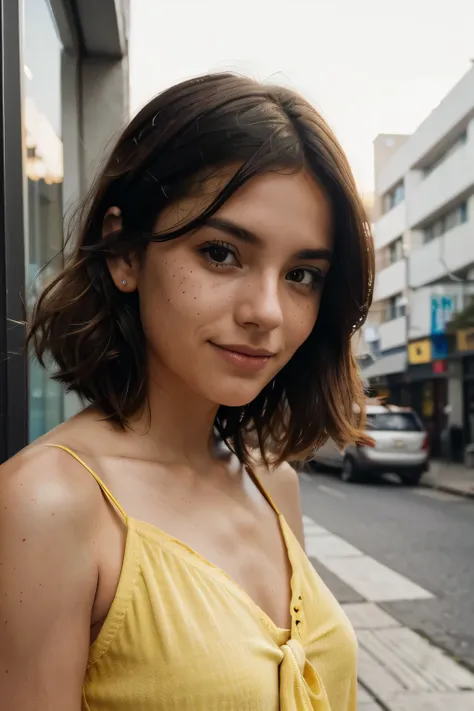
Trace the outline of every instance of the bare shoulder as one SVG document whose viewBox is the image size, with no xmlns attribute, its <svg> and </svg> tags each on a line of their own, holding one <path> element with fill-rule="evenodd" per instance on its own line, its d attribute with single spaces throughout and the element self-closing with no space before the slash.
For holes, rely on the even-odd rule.
<svg viewBox="0 0 474 711">
<path fill-rule="evenodd" d="M 0 499 L 1 511 L 0 522 L 21 523 L 31 525 L 36 523 L 50 521 L 55 528 L 82 520 L 85 527 L 92 520 L 100 509 L 102 499 L 100 490 L 95 482 L 71 456 L 58 448 L 34 445 L 25 449 L 0 467 Z"/>
<path fill-rule="evenodd" d="M 298 475 L 294 468 L 287 462 L 284 462 L 278 466 L 270 469 L 261 463 L 258 467 L 258 473 L 262 483 L 285 518 L 290 527 L 302 546 L 304 547 L 304 539 L 299 479 Z"/>
</svg>

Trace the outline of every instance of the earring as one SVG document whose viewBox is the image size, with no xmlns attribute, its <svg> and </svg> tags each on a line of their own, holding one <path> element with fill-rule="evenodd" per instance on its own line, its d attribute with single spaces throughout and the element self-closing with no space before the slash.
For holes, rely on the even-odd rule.
<svg viewBox="0 0 474 711">
<path fill-rule="evenodd" d="M 124 279 L 123 278 L 122 283 L 124 286 L 127 285 L 127 281 L 128 280 Z"/>
</svg>

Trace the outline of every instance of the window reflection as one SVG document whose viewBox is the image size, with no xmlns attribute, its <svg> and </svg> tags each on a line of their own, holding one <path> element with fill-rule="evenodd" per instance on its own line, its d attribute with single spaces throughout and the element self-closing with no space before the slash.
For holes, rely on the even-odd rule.
<svg viewBox="0 0 474 711">
<path fill-rule="evenodd" d="M 26 266 L 28 304 L 30 308 L 42 287 L 53 277 L 62 264 L 63 228 L 63 158 L 61 100 L 61 70 L 62 48 L 48 0 L 25 0 L 24 49 L 24 131 L 26 146 L 27 205 Z M 30 366 L 29 400 L 30 440 L 37 438 L 63 420 L 63 390 L 32 358 Z"/>
</svg>

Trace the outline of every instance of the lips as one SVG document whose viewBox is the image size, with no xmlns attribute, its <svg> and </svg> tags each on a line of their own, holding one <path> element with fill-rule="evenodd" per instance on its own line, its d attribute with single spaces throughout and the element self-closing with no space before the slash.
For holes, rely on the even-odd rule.
<svg viewBox="0 0 474 711">
<path fill-rule="evenodd" d="M 263 349 L 255 349 L 248 346 L 242 345 L 223 345 L 214 343 L 212 344 L 218 348 L 238 354 L 251 357 L 258 358 L 265 358 L 267 359 L 274 356 L 276 353 Z"/>
<path fill-rule="evenodd" d="M 210 342 L 210 345 L 214 348 L 216 353 L 234 369 L 251 373 L 257 372 L 265 368 L 268 362 L 276 354 L 265 349 L 257 349 L 244 345 L 221 345 Z"/>
</svg>

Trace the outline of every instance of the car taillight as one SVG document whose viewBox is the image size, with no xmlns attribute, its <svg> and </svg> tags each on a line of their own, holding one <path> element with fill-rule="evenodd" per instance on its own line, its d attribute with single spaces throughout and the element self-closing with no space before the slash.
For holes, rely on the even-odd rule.
<svg viewBox="0 0 474 711">
<path fill-rule="evenodd" d="M 425 435 L 421 448 L 422 451 L 428 451 L 429 449 L 429 436 L 427 435 Z"/>
</svg>

